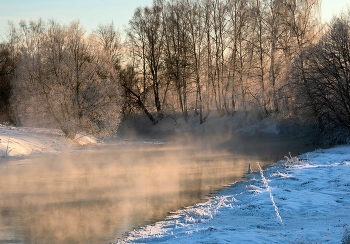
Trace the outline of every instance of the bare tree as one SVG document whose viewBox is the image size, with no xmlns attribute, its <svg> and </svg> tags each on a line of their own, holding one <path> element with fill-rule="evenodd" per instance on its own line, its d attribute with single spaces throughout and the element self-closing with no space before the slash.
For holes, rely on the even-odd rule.
<svg viewBox="0 0 350 244">
<path fill-rule="evenodd" d="M 192 106 L 199 111 L 201 124 L 214 106 L 222 116 L 238 109 L 248 110 L 258 108 L 265 117 L 273 112 L 279 113 L 282 108 L 279 101 L 285 98 L 286 74 L 293 59 L 317 38 L 317 34 L 319 23 L 319 1 L 315 0 L 246 0 L 203 0 L 199 3 L 189 0 L 159 0 L 154 2 L 152 7 L 137 9 L 128 29 L 128 35 L 132 44 L 134 71 L 137 75 L 142 75 L 143 79 L 137 79 L 143 84 L 142 99 L 145 106 L 151 95 L 146 91 L 152 89 L 155 108 L 159 115 L 161 106 L 173 105 L 175 110 L 180 110 L 186 120 L 188 116 L 188 106 Z M 203 104 L 206 104 L 207 114 L 202 116 Z"/>
<path fill-rule="evenodd" d="M 227 10 L 227 6 L 225 1 L 214 0 L 207 4 L 207 12 L 209 13 L 208 32 L 207 32 L 209 39 L 207 44 L 211 51 L 210 51 L 213 56 L 210 58 L 212 61 L 210 65 L 212 70 L 211 76 L 212 86 L 216 107 L 222 116 L 223 115 L 228 112 L 228 98 L 227 94 L 228 90 L 228 85 L 225 79 L 226 71 L 227 73 L 226 61 L 226 57 L 225 53 L 228 46 L 227 41 L 228 41 L 227 37 L 228 31 L 227 32 L 228 25 Z"/>
<path fill-rule="evenodd" d="M 121 39 L 120 34 L 115 28 L 113 22 L 107 25 L 100 24 L 96 30 L 94 32 L 97 36 L 101 46 L 102 46 L 104 51 L 109 55 L 113 63 L 116 70 L 120 70 L 121 68 L 122 54 L 122 43 Z"/>
<path fill-rule="evenodd" d="M 303 55 L 306 54 L 305 49 L 314 43 L 319 39 L 321 29 L 320 24 L 320 7 L 321 1 L 317 0 L 311 0 L 297 2 L 294 0 L 283 1 L 284 6 L 282 12 L 284 17 L 282 20 L 283 32 L 283 36 L 279 39 L 280 45 L 283 50 L 287 66 L 291 63 L 292 59 L 294 63 L 291 73 L 297 73 L 300 78 L 297 82 L 288 81 L 288 77 L 283 85 L 282 85 L 284 97 L 285 109 L 289 113 L 288 116 L 292 116 L 299 111 L 303 111 L 302 107 L 304 106 L 298 102 L 303 100 L 303 95 L 299 99 L 294 97 L 299 95 L 297 94 L 291 94 L 291 91 L 295 91 L 290 87 L 299 87 L 299 81 L 305 81 L 306 77 L 305 68 L 305 60 Z M 299 61 L 298 65 L 294 64 Z"/>
<path fill-rule="evenodd" d="M 202 4 L 196 1 L 192 1 L 188 0 L 186 4 L 186 9 L 189 10 L 185 13 L 185 17 L 187 17 L 187 22 L 189 26 L 189 41 L 190 45 L 191 53 L 193 57 L 193 68 L 195 76 L 196 92 L 196 108 L 195 106 L 196 112 L 199 106 L 199 120 L 201 125 L 204 121 L 203 114 L 202 85 L 202 81 L 201 81 L 204 50 L 205 40 L 204 12 Z"/>
<path fill-rule="evenodd" d="M 147 89 L 147 80 L 150 75 L 151 87 L 153 91 L 154 106 L 157 112 L 157 118 L 160 119 L 163 117 L 160 95 L 162 86 L 160 78 L 160 73 L 163 65 L 162 61 L 164 37 L 164 33 L 162 27 L 161 15 L 162 13 L 162 6 L 156 4 L 156 1 L 152 7 L 138 8 L 135 12 L 133 18 L 130 22 L 130 27 L 127 31 L 130 39 L 133 44 L 133 52 L 141 59 L 144 79 L 144 88 Z"/>
<path fill-rule="evenodd" d="M 129 26 L 126 31 L 127 35 L 126 48 L 128 51 L 130 62 L 129 66 L 131 66 L 133 72 L 142 75 L 142 79 L 139 79 L 140 87 L 140 97 L 144 105 L 146 102 L 146 98 L 148 94 L 148 91 L 151 86 L 152 82 L 149 82 L 148 75 L 148 70 L 146 66 L 146 34 L 144 30 L 145 26 L 145 20 L 143 19 L 142 10 L 141 8 L 137 8 L 134 13 L 133 18 L 129 22 Z M 152 117 L 152 122 L 154 123 L 156 122 Z"/>
<path fill-rule="evenodd" d="M 0 120 L 3 122 L 11 122 L 10 100 L 11 90 L 11 82 L 14 76 L 15 64 L 16 61 L 12 58 L 11 50 L 8 44 L 0 44 Z"/>
<path fill-rule="evenodd" d="M 251 47 L 249 37 L 250 29 L 250 25 L 249 20 L 250 14 L 248 1 L 242 0 L 236 0 L 232 1 L 229 1 L 228 12 L 231 25 L 229 26 L 231 37 L 229 47 L 231 51 L 231 55 L 229 61 L 229 65 L 230 71 L 229 76 L 231 84 L 231 97 L 232 108 L 233 112 L 241 107 L 241 109 L 246 110 L 246 88 L 247 86 L 245 77 L 247 77 L 249 62 L 249 55 Z"/>
<path fill-rule="evenodd" d="M 43 122 L 59 128 L 70 138 L 74 138 L 76 134 L 81 131 L 97 134 L 103 134 L 115 132 L 119 123 L 118 86 L 112 63 L 102 47 L 95 45 L 96 42 L 86 37 L 84 31 L 78 22 L 74 22 L 68 27 L 60 25 L 53 21 L 46 24 L 41 21 L 32 21 L 28 24 L 22 21 L 18 30 L 22 54 L 17 70 L 18 76 L 14 82 L 14 91 L 13 101 L 18 105 L 16 111 L 23 124 L 37 125 Z"/>
<path fill-rule="evenodd" d="M 191 41 L 190 26 L 191 10 L 192 6 L 188 5 L 183 1 L 174 1 L 168 4 L 163 15 L 164 15 L 163 24 L 164 32 L 168 34 L 165 37 L 165 65 L 166 69 L 165 73 L 169 80 L 174 86 L 177 95 L 179 106 L 186 122 L 188 118 L 188 106 L 189 86 L 191 83 L 193 56 Z"/>
<path fill-rule="evenodd" d="M 149 111 L 144 102 L 142 88 L 138 85 L 140 85 L 139 79 L 135 71 L 133 66 L 128 66 L 120 71 L 120 79 L 121 85 L 123 89 L 124 103 L 123 111 L 124 115 L 131 114 L 140 110 L 150 119 L 153 124 L 155 124 L 158 122 Z"/>
<path fill-rule="evenodd" d="M 269 98 L 266 93 L 267 85 L 268 67 L 267 63 L 268 57 L 268 50 L 267 25 L 266 21 L 267 13 L 267 6 L 264 1 L 259 0 L 255 0 L 251 10 L 253 19 L 252 28 L 252 34 L 251 45 L 253 51 L 252 55 L 255 55 L 252 57 L 253 65 L 252 70 L 254 75 L 251 77 L 257 81 L 257 85 L 250 85 L 248 90 L 250 94 L 256 101 L 258 105 L 262 110 L 265 115 L 269 115 L 268 103 L 269 105 Z"/>
<path fill-rule="evenodd" d="M 146 39 L 147 43 L 146 50 L 146 54 L 145 56 L 149 70 L 151 75 L 154 97 L 155 106 L 158 114 L 157 115 L 158 118 L 162 118 L 163 116 L 161 109 L 160 94 L 160 90 L 161 82 L 159 78 L 160 70 L 162 67 L 162 55 L 164 39 L 164 33 L 162 29 L 161 20 L 161 16 L 162 10 L 160 6 L 155 5 L 151 8 L 144 8 L 145 27 Z"/>
<path fill-rule="evenodd" d="M 350 38 L 350 15 L 344 16 L 333 20 L 329 29 L 322 37 L 318 43 L 309 47 L 302 55 L 304 62 L 304 76 L 302 82 L 305 92 L 309 99 L 306 105 L 310 106 L 312 113 L 317 119 L 320 128 L 324 130 L 335 127 L 342 128 L 349 130 L 350 128 Z M 299 66 L 296 70 L 302 70 Z M 297 65 L 301 65 L 300 61 Z"/>
</svg>

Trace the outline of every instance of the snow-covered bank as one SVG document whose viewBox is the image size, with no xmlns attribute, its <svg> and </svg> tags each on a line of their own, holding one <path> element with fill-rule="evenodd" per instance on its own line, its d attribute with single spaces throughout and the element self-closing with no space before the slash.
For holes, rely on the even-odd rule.
<svg viewBox="0 0 350 244">
<path fill-rule="evenodd" d="M 72 141 L 64 137 L 63 132 L 59 130 L 38 128 L 18 127 L 12 127 L 8 126 L 0 125 L 0 157 L 21 157 L 31 155 L 49 153 L 58 153 L 67 148 L 70 148 L 75 145 L 83 145 L 92 143 L 96 143 L 96 139 L 90 135 L 78 134 L 75 139 Z"/>
<path fill-rule="evenodd" d="M 237 183 L 224 189 L 205 203 L 196 205 L 177 212 L 165 220 L 152 225 L 142 227 L 131 232 L 125 240 L 118 242 L 135 243 L 152 243 L 156 242 L 179 243 L 311 243 L 340 243 L 350 225 L 350 146 L 340 146 L 329 149 L 316 151 L 299 156 L 299 160 L 294 159 L 291 165 L 281 161 L 264 170 L 263 174 L 267 180 L 278 209 L 274 209 L 270 197 L 269 192 L 266 188 L 258 171 L 248 176 L 250 181 Z M 276 210 L 281 215 L 282 224 L 276 216 Z"/>
<path fill-rule="evenodd" d="M 286 162 L 279 162 L 265 169 L 263 173 L 271 190 L 273 198 L 282 220 L 282 224 L 276 216 L 276 211 L 271 201 L 270 193 L 266 188 L 256 165 L 252 165 L 254 172 L 248 176 L 249 180 L 245 182 L 239 182 L 228 187 L 218 193 L 207 202 L 186 208 L 171 215 L 165 220 L 152 225 L 142 227 L 131 232 L 125 240 L 119 242 L 132 243 L 136 242 L 151 243 L 157 242 L 178 243 L 278 243 L 284 242 L 291 243 L 340 243 L 346 230 L 350 228 L 350 146 L 339 146 L 331 149 L 319 150 L 299 156 L 299 162 L 295 158 L 290 166 L 286 167 Z M 49 153 L 59 153 L 71 143 L 78 145 L 79 143 L 70 141 L 64 137 L 60 131 L 28 128 L 19 128 L 0 126 L 0 156 L 17 157 Z M 102 141 L 101 146 L 115 145 L 128 147 L 143 146 L 149 143 L 164 143 L 164 140 L 142 139 L 121 140 L 117 138 L 110 138 Z M 86 138 L 86 141 L 92 143 L 97 142 L 92 138 Z M 85 149 L 90 150 L 90 146 Z"/>
</svg>

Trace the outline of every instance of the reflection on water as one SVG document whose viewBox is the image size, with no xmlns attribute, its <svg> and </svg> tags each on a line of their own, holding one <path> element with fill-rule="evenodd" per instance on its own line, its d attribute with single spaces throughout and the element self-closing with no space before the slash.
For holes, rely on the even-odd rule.
<svg viewBox="0 0 350 244">
<path fill-rule="evenodd" d="M 262 165 L 274 162 L 279 158 L 268 156 L 261 157 L 236 153 L 221 152 L 213 153 L 205 152 L 192 148 L 182 148 L 163 145 L 150 145 L 141 149 L 119 149 L 54 156 L 48 158 L 32 159 L 0 163 L 0 243 L 105 243 L 121 237 L 124 232 L 141 225 L 147 224 L 164 218 L 169 211 L 176 210 L 199 202 L 208 194 L 222 188 L 225 185 L 240 180 L 242 176 L 247 170 L 247 164 L 260 161 Z"/>
</svg>

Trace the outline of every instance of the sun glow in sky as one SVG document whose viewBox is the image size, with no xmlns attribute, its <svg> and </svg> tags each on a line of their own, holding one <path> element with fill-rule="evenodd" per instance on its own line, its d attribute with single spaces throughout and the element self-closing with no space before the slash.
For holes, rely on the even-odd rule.
<svg viewBox="0 0 350 244">
<path fill-rule="evenodd" d="M 350 10 L 350 1 L 348 0 L 322 0 L 322 10 L 321 8 L 322 14 L 322 20 L 325 22 L 331 20 L 334 15 L 338 15 L 343 11 L 347 11 L 348 7 Z"/>
<path fill-rule="evenodd" d="M 67 24 L 72 21 L 79 20 L 86 30 L 89 31 L 96 29 L 99 24 L 107 24 L 113 21 L 115 26 L 121 31 L 123 31 L 125 26 L 127 25 L 137 7 L 142 6 L 151 5 L 154 0 L 68 0 L 2 0 L 0 3 L 0 37 L 4 37 L 5 39 L 9 20 L 18 23 L 21 19 L 28 20 L 36 20 L 40 18 L 44 20 L 53 19 L 63 24 Z M 322 0 L 322 17 L 323 21 L 329 21 L 334 14 L 338 14 L 348 6 L 350 7 L 350 0 Z"/>
</svg>

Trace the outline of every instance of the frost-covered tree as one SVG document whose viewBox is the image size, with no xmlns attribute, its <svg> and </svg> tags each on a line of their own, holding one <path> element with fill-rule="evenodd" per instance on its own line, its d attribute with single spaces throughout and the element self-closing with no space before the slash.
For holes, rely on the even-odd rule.
<svg viewBox="0 0 350 244">
<path fill-rule="evenodd" d="M 93 32 L 96 34 L 98 43 L 102 46 L 103 49 L 110 58 L 113 63 L 114 67 L 116 70 L 120 70 L 121 66 L 122 58 L 122 43 L 119 31 L 116 30 L 114 26 L 113 22 L 111 23 L 106 25 L 100 24 L 96 30 Z"/>
<path fill-rule="evenodd" d="M 22 21 L 17 31 L 19 42 L 16 44 L 21 46 L 21 58 L 16 69 L 16 78 L 13 83 L 13 100 L 14 108 L 20 121 L 24 125 L 54 126 L 62 130 L 68 138 L 73 138 L 80 131 L 96 134 L 105 134 L 115 131 L 119 123 L 120 104 L 118 100 L 119 88 L 113 62 L 103 48 L 93 37 L 87 37 L 79 22 L 74 22 L 67 26 L 61 25 L 53 21 L 46 23 L 40 20 L 27 23 Z"/>
</svg>

